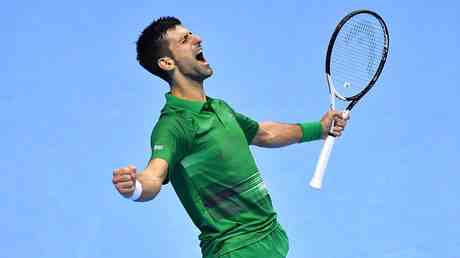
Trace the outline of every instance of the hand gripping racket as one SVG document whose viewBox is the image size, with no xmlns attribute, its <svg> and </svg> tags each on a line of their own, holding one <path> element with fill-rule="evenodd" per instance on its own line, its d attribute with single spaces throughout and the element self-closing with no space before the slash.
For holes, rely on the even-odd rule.
<svg viewBox="0 0 460 258">
<path fill-rule="evenodd" d="M 327 50 L 325 68 L 326 79 L 330 95 L 330 109 L 335 110 L 335 99 L 337 98 L 348 103 L 343 116 L 348 116 L 350 111 L 359 100 L 372 88 L 382 72 L 387 57 L 389 46 L 389 36 L 387 27 L 382 17 L 373 11 L 365 10 L 357 10 L 350 13 L 341 20 L 336 27 L 331 37 Z M 325 141 L 322 149 L 312 178 L 310 182 L 310 186 L 316 189 L 321 189 L 324 175 L 335 139 L 332 133 L 333 123 L 332 123 L 329 134 Z"/>
</svg>

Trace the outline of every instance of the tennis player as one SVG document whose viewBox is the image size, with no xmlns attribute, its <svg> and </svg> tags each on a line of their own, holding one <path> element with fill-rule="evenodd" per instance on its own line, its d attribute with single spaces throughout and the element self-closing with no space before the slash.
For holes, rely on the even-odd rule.
<svg viewBox="0 0 460 258">
<path fill-rule="evenodd" d="M 178 19 L 173 17 L 162 17 L 150 24 L 141 34 L 137 42 L 137 59 L 146 70 L 166 81 L 170 87 L 170 91 L 165 95 L 166 103 L 151 135 L 151 159 L 142 174 L 132 165 L 114 170 L 112 181 L 115 187 L 122 196 L 140 202 L 152 200 L 157 196 L 163 184 L 170 182 L 191 219 L 201 232 L 199 238 L 203 258 L 284 258 L 288 252 L 288 238 L 277 220 L 270 196 L 265 186 L 249 148 L 250 144 L 262 147 L 273 148 L 325 138 L 331 125 L 331 121 L 335 121 L 333 131 L 334 136 L 340 136 L 346 124 L 340 112 L 332 111 L 326 113 L 320 121 L 292 124 L 269 122 L 259 123 L 236 111 L 225 101 L 207 96 L 202 83 L 214 73 L 203 52 L 201 38 L 184 27 Z"/>
</svg>

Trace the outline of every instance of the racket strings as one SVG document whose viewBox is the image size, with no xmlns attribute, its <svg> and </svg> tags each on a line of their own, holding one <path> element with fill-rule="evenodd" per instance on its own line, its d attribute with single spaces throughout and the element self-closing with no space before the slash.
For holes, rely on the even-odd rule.
<svg viewBox="0 0 460 258">
<path fill-rule="evenodd" d="M 385 44 L 385 38 L 384 31 L 379 21 L 374 17 L 367 15 L 357 15 L 346 22 L 342 27 L 337 36 L 332 50 L 331 63 L 331 75 L 337 91 L 343 96 L 348 97 L 356 95 L 364 89 L 373 78 L 377 71 L 382 57 Z"/>
</svg>

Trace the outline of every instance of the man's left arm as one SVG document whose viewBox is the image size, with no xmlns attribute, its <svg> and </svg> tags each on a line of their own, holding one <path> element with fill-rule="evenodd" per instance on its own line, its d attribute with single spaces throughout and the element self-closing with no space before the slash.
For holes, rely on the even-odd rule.
<svg viewBox="0 0 460 258">
<path fill-rule="evenodd" d="M 349 118 L 344 119 L 342 113 L 338 111 L 328 111 L 319 122 L 314 122 L 295 124 L 290 124 L 274 122 L 263 122 L 259 123 L 259 127 L 255 136 L 252 140 L 251 144 L 262 147 L 271 148 L 277 148 L 297 143 L 326 138 L 328 134 L 332 121 L 334 121 L 334 126 L 332 130 L 332 134 L 337 137 L 341 135 Z"/>
</svg>

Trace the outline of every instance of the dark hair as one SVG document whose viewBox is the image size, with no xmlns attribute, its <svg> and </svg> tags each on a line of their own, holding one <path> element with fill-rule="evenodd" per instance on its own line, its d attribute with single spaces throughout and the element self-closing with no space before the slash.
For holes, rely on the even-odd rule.
<svg viewBox="0 0 460 258">
<path fill-rule="evenodd" d="M 159 67 L 157 60 L 162 57 L 167 56 L 173 57 L 168 47 L 168 43 L 163 40 L 168 30 L 176 27 L 176 25 L 181 25 L 181 21 L 175 17 L 167 16 L 153 21 L 150 25 L 145 28 L 139 37 L 136 45 L 137 55 L 137 59 L 141 66 L 142 66 L 151 73 L 163 79 L 169 83 L 172 80 L 167 72 Z"/>
</svg>

